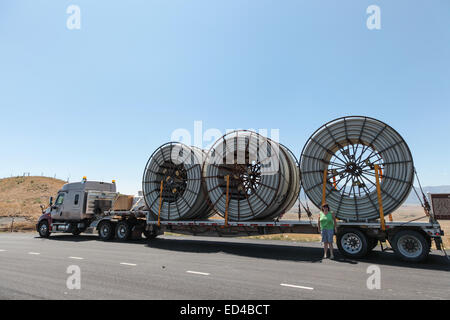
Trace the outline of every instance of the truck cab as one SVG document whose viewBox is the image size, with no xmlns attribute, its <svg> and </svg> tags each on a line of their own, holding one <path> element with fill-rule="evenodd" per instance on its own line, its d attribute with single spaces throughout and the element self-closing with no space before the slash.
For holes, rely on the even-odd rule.
<svg viewBox="0 0 450 320">
<path fill-rule="evenodd" d="M 50 197 L 49 206 L 44 210 L 36 225 L 38 233 L 43 237 L 48 237 L 51 232 L 62 232 L 78 234 L 84 231 L 89 225 L 106 211 L 111 209 L 117 195 L 115 182 L 111 183 L 92 181 L 88 181 L 85 177 L 81 182 L 71 183 L 67 183 L 59 190 L 55 200 L 53 203 L 53 197 Z"/>
</svg>

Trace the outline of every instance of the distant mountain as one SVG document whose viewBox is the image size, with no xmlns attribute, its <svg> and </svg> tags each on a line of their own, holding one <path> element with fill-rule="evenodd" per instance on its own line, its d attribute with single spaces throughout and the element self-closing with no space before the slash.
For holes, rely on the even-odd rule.
<svg viewBox="0 0 450 320">
<path fill-rule="evenodd" d="M 423 187 L 423 191 L 427 197 L 427 193 L 450 193 L 450 185 L 445 185 L 443 186 L 429 186 Z M 417 196 L 414 191 L 415 190 L 411 190 L 411 192 L 408 198 L 406 199 L 405 204 L 420 204 L 419 199 L 418 201 Z M 422 201 L 422 197 L 419 187 L 414 187 L 421 198 Z"/>
<path fill-rule="evenodd" d="M 450 185 L 445 185 L 441 186 L 429 186 L 423 187 L 423 191 L 427 197 L 427 192 L 434 193 L 450 193 Z M 411 205 L 415 205 L 415 204 L 419 205 L 420 203 L 418 199 L 414 190 L 411 190 L 411 193 L 403 204 Z M 305 202 L 305 196 L 302 188 L 302 190 L 300 196 L 302 202 Z M 416 190 L 420 197 L 422 197 L 419 187 L 415 187 Z M 311 205 L 310 201 L 309 204 Z"/>
</svg>

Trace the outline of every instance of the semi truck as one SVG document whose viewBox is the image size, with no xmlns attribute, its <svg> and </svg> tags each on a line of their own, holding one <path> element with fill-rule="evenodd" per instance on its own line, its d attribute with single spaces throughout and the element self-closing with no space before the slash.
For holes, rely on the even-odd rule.
<svg viewBox="0 0 450 320">
<path fill-rule="evenodd" d="M 312 134 L 305 145 L 298 160 L 287 147 L 254 131 L 238 130 L 227 133 L 216 141 L 208 151 L 176 142 L 165 143 L 155 150 L 145 166 L 142 182 L 144 208 L 114 206 L 117 196 L 115 181 L 108 183 L 83 180 L 79 183 L 68 183 L 60 190 L 54 204 L 52 197 L 37 224 L 37 230 L 42 237 L 48 237 L 51 233 L 62 232 L 75 234 L 97 230 L 101 240 L 126 240 L 143 236 L 151 240 L 165 232 L 226 237 L 290 233 L 318 234 L 317 221 L 313 221 L 311 212 L 307 210 L 307 219 L 287 220 L 280 219 L 300 198 L 300 189 L 317 208 L 327 203 L 337 217 L 337 246 L 342 255 L 353 258 L 363 258 L 380 243 L 383 250 L 392 248 L 401 259 L 408 261 L 423 261 L 428 256 L 434 240 L 437 249 L 445 251 L 442 241 L 444 233 L 437 219 L 449 218 L 450 197 L 443 194 L 427 201 L 420 184 L 409 147 L 397 131 L 384 122 L 366 116 L 346 116 L 327 122 Z M 410 194 L 411 190 L 415 192 L 429 221 L 386 221 L 385 217 L 398 209 Z M 413 186 L 415 175 L 421 190 L 423 201 Z"/>
<path fill-rule="evenodd" d="M 65 184 L 58 193 L 55 201 L 50 196 L 48 208 L 42 208 L 42 213 L 36 225 L 36 229 L 40 236 L 46 238 L 55 233 L 70 233 L 74 235 L 78 235 L 83 232 L 91 233 L 96 230 L 100 239 L 106 241 L 114 239 L 122 241 L 144 237 L 151 240 L 167 232 L 177 233 L 198 236 L 239 237 L 258 235 L 299 233 L 306 234 L 318 234 L 317 221 L 310 218 L 295 220 L 246 221 L 229 221 L 225 218 L 219 219 L 212 218 L 201 220 L 163 220 L 154 212 L 147 209 L 117 210 L 113 209 L 114 202 L 118 195 L 115 182 L 110 183 L 94 181 L 88 181 L 84 178 L 81 182 Z M 442 237 L 444 233 L 439 223 L 431 216 L 427 222 L 410 221 L 412 222 L 387 221 L 383 224 L 378 220 L 353 222 L 349 221 L 338 221 L 336 239 L 338 248 L 341 254 L 347 257 L 356 259 L 364 257 L 380 243 L 383 250 L 392 249 L 403 260 L 417 262 L 425 260 L 429 254 L 434 240 L 437 249 L 442 250 Z"/>
<path fill-rule="evenodd" d="M 41 237 L 49 237 L 51 233 L 71 233 L 74 235 L 78 235 L 83 232 L 97 230 L 101 239 L 106 240 L 110 240 L 115 236 L 120 240 L 128 240 L 134 235 L 135 239 L 139 234 L 150 235 L 145 229 L 146 212 L 139 210 L 113 211 L 113 205 L 119 194 L 116 190 L 115 180 L 111 183 L 95 181 L 88 181 L 85 177 L 81 182 L 67 183 L 59 190 L 55 200 L 50 196 L 48 208 L 42 207 L 42 214 L 38 220 L 36 227 Z"/>
</svg>

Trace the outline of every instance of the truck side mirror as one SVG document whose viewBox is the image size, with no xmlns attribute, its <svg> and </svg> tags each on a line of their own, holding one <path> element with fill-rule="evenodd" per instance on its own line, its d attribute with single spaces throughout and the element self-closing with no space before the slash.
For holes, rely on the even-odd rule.
<svg viewBox="0 0 450 320">
<path fill-rule="evenodd" d="M 50 197 L 49 200 L 49 206 L 52 206 L 53 204 L 53 197 Z"/>
</svg>

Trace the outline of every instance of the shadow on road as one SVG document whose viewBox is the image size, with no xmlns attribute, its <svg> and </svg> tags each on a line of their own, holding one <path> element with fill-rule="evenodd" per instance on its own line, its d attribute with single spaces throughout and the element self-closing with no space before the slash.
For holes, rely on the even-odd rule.
<svg viewBox="0 0 450 320">
<path fill-rule="evenodd" d="M 219 241 L 157 238 L 149 242 L 148 246 L 155 249 L 183 252 L 208 253 L 216 253 L 221 252 L 241 256 L 264 259 L 282 260 L 317 263 L 322 261 L 323 252 L 323 248 L 308 246 L 308 244 L 301 244 L 297 246 L 279 244 L 260 244 L 244 242 L 235 242 Z M 346 258 L 341 255 L 335 249 L 336 262 L 353 264 L 364 263 L 424 269 L 446 271 L 450 271 L 450 266 L 445 257 L 435 254 L 430 254 L 429 258 L 423 263 L 413 263 L 402 261 L 392 252 L 383 252 L 378 249 L 376 249 L 363 259 L 355 260 Z"/>
<path fill-rule="evenodd" d="M 63 241 L 78 242 L 95 241 L 99 241 L 104 242 L 97 237 L 98 236 L 92 235 L 79 235 L 77 236 L 69 234 L 59 234 L 57 235 L 52 235 L 48 238 L 41 238 L 40 236 L 36 236 L 33 238 L 38 239 L 52 241 Z"/>
<path fill-rule="evenodd" d="M 59 241 L 82 242 L 90 241 L 104 243 L 117 243 L 133 245 L 145 245 L 150 248 L 170 251 L 200 253 L 223 253 L 254 258 L 317 263 L 322 262 L 323 250 L 321 247 L 310 244 L 304 243 L 296 245 L 279 243 L 281 244 L 264 243 L 264 240 L 254 240 L 262 243 L 248 242 L 244 240 L 241 242 L 227 240 L 219 241 L 199 239 L 173 238 L 159 238 L 149 241 L 145 239 L 133 240 L 126 242 L 121 242 L 114 240 L 108 242 L 104 242 L 94 235 L 81 235 L 77 236 L 69 235 L 51 236 L 47 241 Z M 352 264 L 364 263 L 431 270 L 450 271 L 450 265 L 445 257 L 439 252 L 434 251 L 424 263 L 415 263 L 405 262 L 401 260 L 392 252 L 383 252 L 378 247 L 363 259 L 355 260 L 346 258 L 341 255 L 335 249 L 336 262 Z M 37 236 L 36 238 L 43 239 Z"/>
</svg>

